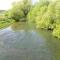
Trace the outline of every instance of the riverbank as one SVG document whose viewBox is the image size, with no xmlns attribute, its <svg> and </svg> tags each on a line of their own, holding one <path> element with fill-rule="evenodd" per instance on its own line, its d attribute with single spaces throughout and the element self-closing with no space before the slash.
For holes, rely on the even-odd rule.
<svg viewBox="0 0 60 60">
<path fill-rule="evenodd" d="M 0 29 L 2 29 L 6 28 L 11 25 L 14 21 L 12 20 L 0 20 Z"/>
</svg>

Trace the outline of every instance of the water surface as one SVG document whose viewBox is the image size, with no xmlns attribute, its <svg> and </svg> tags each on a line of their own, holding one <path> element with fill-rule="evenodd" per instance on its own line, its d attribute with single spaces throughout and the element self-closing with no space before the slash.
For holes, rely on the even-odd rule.
<svg viewBox="0 0 60 60">
<path fill-rule="evenodd" d="M 52 37 L 50 33 L 45 31 L 46 32 L 42 31 L 37 31 L 37 30 L 33 28 L 29 28 L 25 23 L 14 23 L 13 25 L 8 27 L 8 28 L 1 30 L 0 31 L 0 60 L 60 60 L 60 56 L 59 58 L 60 54 L 59 55 L 60 51 L 60 47 L 58 46 L 60 46 L 59 42 L 60 44 L 60 41 Z"/>
</svg>

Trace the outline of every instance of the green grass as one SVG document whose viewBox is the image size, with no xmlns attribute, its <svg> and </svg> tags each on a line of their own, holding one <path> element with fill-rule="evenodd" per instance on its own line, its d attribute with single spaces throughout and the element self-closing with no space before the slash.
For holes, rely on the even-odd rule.
<svg viewBox="0 0 60 60">
<path fill-rule="evenodd" d="M 0 20 L 0 29 L 4 29 L 5 28 L 12 24 L 14 21 L 12 20 Z"/>
</svg>

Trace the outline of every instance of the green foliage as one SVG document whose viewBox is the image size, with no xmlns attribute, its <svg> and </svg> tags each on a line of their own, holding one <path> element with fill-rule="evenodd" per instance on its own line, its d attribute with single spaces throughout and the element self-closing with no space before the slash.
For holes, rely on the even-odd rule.
<svg viewBox="0 0 60 60">
<path fill-rule="evenodd" d="M 53 31 L 53 35 L 56 37 L 60 38 L 60 1 L 57 0 L 56 3 L 55 9 L 56 11 L 56 22 L 55 20 L 56 24 L 55 22 L 56 26 L 56 27 Z"/>
<path fill-rule="evenodd" d="M 56 37 L 60 38 L 60 24 L 58 25 L 56 25 L 56 27 L 53 31 L 53 35 Z"/>
<path fill-rule="evenodd" d="M 45 13 L 47 9 L 47 5 L 43 2 L 43 4 L 38 3 L 37 5 L 32 8 L 28 15 L 28 22 L 30 22 L 35 23 L 37 19 L 36 19 L 39 15 L 39 20 L 41 18 L 44 13 Z M 45 5 L 44 6 L 44 4 L 45 4 Z"/>
<path fill-rule="evenodd" d="M 13 3 L 13 7 L 9 10 L 8 11 L 0 10 L 0 28 L 4 28 L 8 26 L 15 21 L 17 22 L 18 21 L 24 21 L 25 22 L 27 18 L 26 18 L 29 11 L 31 7 L 31 0 L 24 0 L 22 1 Z"/>
<path fill-rule="evenodd" d="M 42 16 L 41 20 L 38 20 L 37 18 L 36 25 L 37 23 L 37 28 L 48 28 L 49 26 L 50 24 L 51 26 L 51 20 L 50 22 L 51 18 L 48 13 L 46 13 Z M 47 17 L 47 15 L 48 15 L 48 16 Z M 39 17 L 38 16 L 38 18 L 39 18 Z"/>
<path fill-rule="evenodd" d="M 13 20 L 6 18 L 5 16 L 3 17 L 0 16 L 0 29 L 2 29 L 9 26 L 9 25 L 13 23 Z"/>
<path fill-rule="evenodd" d="M 32 23 L 34 22 L 34 23 L 36 23 L 37 26 L 38 28 L 45 28 L 45 27 L 48 27 L 49 21 L 46 21 L 47 19 L 50 19 L 50 15 L 49 18 L 48 17 L 47 15 L 48 13 L 47 13 L 47 9 L 48 9 L 49 2 L 48 1 L 43 1 L 39 3 L 30 11 L 30 13 L 28 14 L 28 20 L 29 20 L 29 22 L 32 22 Z M 45 23 L 45 21 L 47 22 Z M 46 24 L 46 23 L 48 23 Z M 45 15 L 46 15 L 46 16 Z"/>
<path fill-rule="evenodd" d="M 57 0 L 53 2 L 51 0 L 51 2 L 47 0 L 39 0 L 41 1 L 36 4 L 31 8 L 31 0 L 24 0 L 21 2 L 14 3 L 12 9 L 8 10 L 10 11 L 4 12 L 5 13 L 1 15 L 0 18 L 0 28 L 10 24 L 11 20 L 13 23 L 14 19 L 16 21 L 24 21 L 28 20 L 28 23 L 32 23 L 35 27 L 36 25 L 36 28 L 41 28 L 51 30 L 53 30 L 53 33 L 52 34 L 56 37 L 60 38 L 60 0 Z"/>
<path fill-rule="evenodd" d="M 31 0 L 24 0 L 21 2 L 14 3 L 12 8 L 9 12 L 9 16 L 8 14 L 9 18 L 10 18 L 16 21 L 19 21 L 20 19 L 20 21 L 24 19 L 24 17 L 25 19 L 30 9 L 31 5 L 29 2 Z"/>
<path fill-rule="evenodd" d="M 13 20 L 3 20 L 5 21 L 0 21 L 0 29 L 6 28 L 7 27 L 13 23 Z"/>
<path fill-rule="evenodd" d="M 60 38 L 60 1 L 58 0 L 57 0 L 53 2 L 51 0 L 51 4 L 48 0 L 42 0 L 32 8 L 28 15 L 28 22 L 31 23 L 35 23 L 37 28 L 41 28 L 51 30 L 53 30 L 53 35 L 59 38 Z"/>
<path fill-rule="evenodd" d="M 13 20 L 8 18 L 8 12 L 6 10 L 5 12 L 0 14 L 0 29 L 2 29 L 9 26 L 9 25 L 13 23 Z"/>
</svg>

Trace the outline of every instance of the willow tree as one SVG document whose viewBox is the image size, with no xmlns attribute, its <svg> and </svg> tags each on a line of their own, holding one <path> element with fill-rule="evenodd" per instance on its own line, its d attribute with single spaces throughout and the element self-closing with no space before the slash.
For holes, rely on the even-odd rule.
<svg viewBox="0 0 60 60">
<path fill-rule="evenodd" d="M 9 18 L 10 18 L 16 21 L 25 21 L 26 19 L 26 17 L 29 11 L 31 6 L 30 1 L 31 0 L 25 0 L 18 2 L 14 3 L 12 9 L 9 10 L 9 16 L 8 14 Z"/>
</svg>

